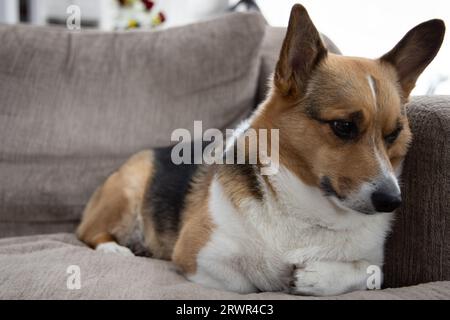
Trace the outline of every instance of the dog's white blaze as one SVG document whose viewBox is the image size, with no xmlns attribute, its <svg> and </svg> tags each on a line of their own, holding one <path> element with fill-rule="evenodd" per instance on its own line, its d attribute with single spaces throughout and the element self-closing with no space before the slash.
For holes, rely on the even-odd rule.
<svg viewBox="0 0 450 320">
<path fill-rule="evenodd" d="M 376 86 L 375 81 L 371 75 L 368 75 L 367 78 L 372 95 L 374 99 L 375 104 L 375 108 L 377 105 L 376 88 Z"/>
<path fill-rule="evenodd" d="M 391 185 L 395 188 L 397 192 L 400 192 L 400 188 L 398 178 L 401 172 L 401 165 L 393 171 L 390 164 L 387 160 L 383 159 L 380 151 L 375 147 L 373 152 L 375 156 L 378 163 L 378 175 L 374 177 L 372 181 L 362 183 L 357 191 L 347 196 L 347 198 L 343 201 L 345 205 L 354 208 L 358 208 L 362 209 L 364 208 L 374 210 L 371 199 L 371 196 L 377 189 L 381 184 L 387 185 Z M 340 201 L 336 199 L 333 199 L 336 204 L 340 205 Z M 374 140 L 373 144 L 375 144 L 375 138 Z"/>
<path fill-rule="evenodd" d="M 377 160 L 379 164 L 380 171 L 380 175 L 379 179 L 387 179 L 393 184 L 394 184 L 398 192 L 400 192 L 400 188 L 396 174 L 390 169 L 390 165 L 387 162 L 387 160 L 384 160 L 380 153 L 377 149 L 375 149 L 375 153 Z"/>
</svg>

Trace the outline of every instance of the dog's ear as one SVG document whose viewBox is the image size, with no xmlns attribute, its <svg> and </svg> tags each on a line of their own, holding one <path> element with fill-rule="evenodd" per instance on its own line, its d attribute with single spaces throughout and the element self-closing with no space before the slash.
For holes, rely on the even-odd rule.
<svg viewBox="0 0 450 320">
<path fill-rule="evenodd" d="M 441 20 L 435 19 L 423 23 L 410 30 L 398 44 L 389 52 L 382 57 L 381 61 L 387 62 L 393 65 L 397 71 L 399 83 L 403 92 L 403 98 L 407 99 L 412 91 L 419 76 L 434 58 L 437 54 L 443 41 L 445 32 L 445 23 Z"/>
<path fill-rule="evenodd" d="M 274 82 L 276 87 L 284 96 L 288 95 L 298 97 L 304 94 L 309 79 L 313 70 L 327 55 L 327 51 L 316 28 L 310 18 L 306 10 L 302 5 L 297 4 L 292 7 L 286 35 L 282 46 L 279 59 L 275 69 Z"/>
</svg>

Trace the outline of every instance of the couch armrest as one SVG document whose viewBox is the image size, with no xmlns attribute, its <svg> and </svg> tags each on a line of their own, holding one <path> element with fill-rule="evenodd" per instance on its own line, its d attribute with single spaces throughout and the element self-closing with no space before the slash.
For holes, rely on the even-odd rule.
<svg viewBox="0 0 450 320">
<path fill-rule="evenodd" d="M 434 281 L 450 280 L 450 96 L 425 96 L 413 98 L 407 109 L 413 136 L 413 142 L 405 162 L 402 178 L 403 184 L 402 188 L 404 203 L 401 209 L 397 212 L 392 232 L 388 239 L 386 250 L 385 277 L 385 287 L 399 287 Z"/>
</svg>

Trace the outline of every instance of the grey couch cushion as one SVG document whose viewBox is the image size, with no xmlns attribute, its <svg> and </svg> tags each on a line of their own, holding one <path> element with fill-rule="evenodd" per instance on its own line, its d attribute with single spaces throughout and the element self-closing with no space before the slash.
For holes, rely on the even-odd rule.
<svg viewBox="0 0 450 320">
<path fill-rule="evenodd" d="M 0 166 L 0 181 L 7 182 L 0 185 L 0 233 L 2 237 L 58 232 L 73 232 L 78 222 L 84 207 L 93 191 L 107 176 L 121 165 L 127 159 L 123 157 L 36 157 L 32 161 L 2 162 Z"/>
<path fill-rule="evenodd" d="M 71 32 L 61 29 L 20 26 L 0 26 L 0 135 L 2 139 L 0 150 L 0 237 L 23 234 L 33 225 L 37 226 L 32 233 L 47 232 L 49 224 L 65 224 L 65 230 L 79 218 L 83 206 L 97 185 L 127 157 L 141 149 L 171 144 L 171 132 L 177 128 L 192 129 L 194 120 L 203 120 L 203 129 L 231 127 L 254 109 L 259 72 L 259 52 L 266 24 L 259 14 L 230 14 L 221 18 L 183 27 L 154 32 L 122 32 L 104 33 L 95 31 Z"/>
<path fill-rule="evenodd" d="M 69 234 L 0 239 L 0 299 L 318 299 L 313 297 L 303 297 L 277 293 L 266 293 L 243 295 L 206 288 L 194 283 L 189 282 L 176 272 L 173 263 L 141 257 L 126 257 L 97 252 L 86 247 Z M 436 282 L 413 287 L 375 291 L 359 291 L 335 297 L 330 297 L 327 299 L 450 299 L 450 282 Z M 66 285 L 69 275 L 66 271 L 70 265 L 77 265 L 80 269 L 81 289 L 69 290 Z"/>
</svg>

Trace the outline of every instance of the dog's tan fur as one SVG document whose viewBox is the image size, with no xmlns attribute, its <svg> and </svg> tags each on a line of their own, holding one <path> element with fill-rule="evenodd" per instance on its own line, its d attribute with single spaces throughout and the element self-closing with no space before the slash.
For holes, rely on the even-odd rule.
<svg viewBox="0 0 450 320">
<path fill-rule="evenodd" d="M 306 183 L 313 186 L 319 186 L 319 177 L 324 173 L 333 178 L 333 186 L 343 195 L 356 189 L 362 181 L 368 180 L 377 174 L 378 165 L 372 155 L 373 143 L 377 144 L 378 150 L 384 150 L 384 155 L 393 166 L 397 166 L 406 153 L 411 136 L 406 115 L 402 110 L 403 106 L 399 89 L 396 85 L 395 69 L 391 66 L 379 61 L 328 54 L 326 61 L 317 68 L 310 82 L 309 92 L 302 98 L 291 92 L 286 96 L 276 85 L 270 97 L 253 122 L 253 128 L 280 128 L 280 141 L 284 142 L 280 148 L 280 161 Z M 376 141 L 367 141 L 364 137 L 356 143 L 345 143 L 334 135 L 328 125 L 310 118 L 305 111 L 310 103 L 321 107 L 316 117 L 323 120 L 342 119 L 350 119 L 352 114 L 361 113 L 360 127 L 365 136 L 370 137 L 381 130 L 383 134 L 378 136 Z M 401 134 L 392 146 L 386 146 L 382 138 L 396 129 L 398 122 L 404 126 Z M 369 76 L 376 80 L 377 88 L 375 98 L 372 93 L 367 80 Z M 342 159 L 347 159 L 343 164 Z"/>
<path fill-rule="evenodd" d="M 214 227 L 208 207 L 209 193 L 209 189 L 214 171 L 201 172 L 193 186 L 192 193 L 189 194 L 186 201 L 186 208 L 183 214 L 182 221 L 183 226 L 173 252 L 172 259 L 181 269 L 186 274 L 195 274 L 197 266 L 197 256 L 202 247 L 207 243 L 213 231 Z"/>
<path fill-rule="evenodd" d="M 110 176 L 102 186 L 97 189 L 88 203 L 83 214 L 83 220 L 77 230 L 77 235 L 86 243 L 93 248 L 102 243 L 108 242 L 122 238 L 127 234 L 136 217 L 143 210 L 143 197 L 145 192 L 146 186 L 152 175 L 152 151 L 143 151 L 134 155 L 120 168 Z"/>
</svg>

